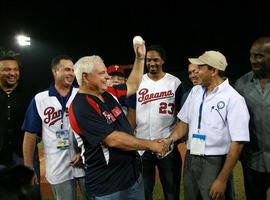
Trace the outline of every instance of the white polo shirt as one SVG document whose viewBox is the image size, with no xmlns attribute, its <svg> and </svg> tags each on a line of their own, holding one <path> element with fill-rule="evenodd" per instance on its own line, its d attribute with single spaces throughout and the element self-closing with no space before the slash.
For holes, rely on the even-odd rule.
<svg viewBox="0 0 270 200">
<path fill-rule="evenodd" d="M 205 155 L 223 155 L 228 153 L 231 141 L 249 141 L 249 113 L 244 99 L 229 83 L 227 79 L 223 83 L 218 86 L 204 98 L 202 108 L 200 129 L 199 134 L 206 134 Z M 180 120 L 188 124 L 189 129 L 187 145 L 187 149 L 190 149 L 191 138 L 194 133 L 198 134 L 199 111 L 202 101 L 205 89 L 199 85 L 193 87 L 186 101 L 177 116 Z"/>
</svg>

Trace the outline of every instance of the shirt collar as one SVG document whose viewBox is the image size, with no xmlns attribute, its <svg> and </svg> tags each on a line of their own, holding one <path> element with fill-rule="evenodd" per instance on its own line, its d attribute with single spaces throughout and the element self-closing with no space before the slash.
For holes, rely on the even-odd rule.
<svg viewBox="0 0 270 200">
<path fill-rule="evenodd" d="M 60 94 L 59 94 L 54 86 L 55 85 L 52 85 L 50 86 L 48 92 L 49 90 L 49 96 L 60 96 Z"/>
<path fill-rule="evenodd" d="M 55 85 L 51 85 L 48 90 L 49 92 L 49 96 L 55 96 L 62 105 L 64 99 L 64 103 L 65 101 L 66 103 L 71 95 L 73 88 L 72 86 L 69 92 L 66 97 L 62 97 L 59 93 L 54 86 Z"/>
<path fill-rule="evenodd" d="M 251 71 L 250 76 L 249 74 L 249 78 L 248 76 L 250 82 L 254 82 L 256 80 L 260 81 L 259 80 L 259 79 L 253 71 Z M 270 80 L 266 81 L 269 82 L 270 82 Z"/>
<path fill-rule="evenodd" d="M 215 88 L 216 92 L 218 92 L 222 91 L 229 86 L 229 82 L 227 77 L 222 83 Z"/>
<path fill-rule="evenodd" d="M 255 79 L 258 79 L 256 75 L 252 70 L 249 78 L 250 80 L 248 81 L 253 82 L 254 82 Z"/>
<path fill-rule="evenodd" d="M 226 78 L 222 83 L 213 89 L 213 91 L 211 91 L 211 94 L 216 94 L 214 93 L 220 92 L 226 88 L 228 87 L 229 83 L 228 78 Z M 202 87 L 203 91 L 204 90 L 206 89 Z"/>
</svg>

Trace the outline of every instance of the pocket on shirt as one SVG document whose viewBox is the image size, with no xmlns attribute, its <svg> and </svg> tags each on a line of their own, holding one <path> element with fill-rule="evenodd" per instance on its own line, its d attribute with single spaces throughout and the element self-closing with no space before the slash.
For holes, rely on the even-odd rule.
<svg viewBox="0 0 270 200">
<path fill-rule="evenodd" d="M 221 131 L 226 128 L 226 117 L 222 111 L 212 110 L 212 112 L 210 113 L 208 126 L 213 129 L 216 129 Z"/>
</svg>

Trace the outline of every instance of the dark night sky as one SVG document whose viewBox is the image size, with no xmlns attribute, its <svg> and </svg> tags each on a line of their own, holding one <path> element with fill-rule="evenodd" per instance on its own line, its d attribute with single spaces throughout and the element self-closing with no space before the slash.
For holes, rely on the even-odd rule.
<svg viewBox="0 0 270 200">
<path fill-rule="evenodd" d="M 169 72 L 181 71 L 186 69 L 188 57 L 198 56 L 206 50 L 218 50 L 226 55 L 229 65 L 227 69 L 229 77 L 236 78 L 250 70 L 249 59 L 249 49 L 253 41 L 260 36 L 270 35 L 269 11 L 266 1 L 225 1 L 221 3 L 217 1 L 207 1 L 191 0 L 187 1 L 171 0 L 158 1 L 136 0 L 114 1 L 110 0 L 88 1 L 77 0 L 73 1 L 59 1 L 55 0 L 39 1 L 0 0 L 0 45 L 20 52 L 23 65 L 23 76 L 25 80 L 40 89 L 48 86 L 51 79 L 49 67 L 51 58 L 57 54 L 69 54 L 76 60 L 82 56 L 96 54 L 100 55 L 104 60 L 106 65 L 115 64 L 128 64 L 133 62 L 132 39 L 134 35 L 141 35 L 145 40 L 147 45 L 156 44 L 161 44 L 167 52 L 168 59 L 165 70 Z M 14 36 L 18 33 L 24 33 L 31 36 L 32 46 L 26 49 L 19 48 L 15 43 Z"/>
</svg>

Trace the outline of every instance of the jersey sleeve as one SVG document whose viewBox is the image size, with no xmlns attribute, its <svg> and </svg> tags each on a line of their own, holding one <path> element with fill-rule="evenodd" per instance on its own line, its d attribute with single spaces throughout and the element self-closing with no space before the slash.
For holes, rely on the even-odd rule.
<svg viewBox="0 0 270 200">
<path fill-rule="evenodd" d="M 189 95 L 189 93 L 190 93 L 192 88 L 188 89 L 190 90 L 184 91 L 186 92 L 182 95 L 181 99 L 180 103 L 181 101 L 180 110 L 184 104 L 186 100 Z"/>
<path fill-rule="evenodd" d="M 132 95 L 127 98 L 127 103 L 128 107 L 133 109 L 136 110 L 136 93 Z"/>
<path fill-rule="evenodd" d="M 126 103 L 127 93 L 127 85 L 125 84 L 121 84 L 119 85 L 115 85 L 112 87 L 108 87 L 107 92 L 108 92 L 117 98 L 119 102 L 122 106 L 125 106 L 127 102 Z"/>
<path fill-rule="evenodd" d="M 78 126 L 80 131 L 78 134 L 83 136 L 88 142 L 91 146 L 96 146 L 101 142 L 102 142 L 105 137 L 114 131 L 112 127 L 108 124 L 106 120 L 102 115 L 102 114 L 97 111 L 98 107 L 98 104 L 93 105 L 87 100 L 87 96 L 83 96 L 79 101 L 73 101 L 70 111 L 70 116 L 74 116 L 74 119 L 70 118 L 71 124 L 71 125 L 76 123 L 77 123 Z M 71 120 L 73 120 L 77 121 L 75 123 Z M 74 126 L 72 126 L 72 127 L 74 131 Z"/>
<path fill-rule="evenodd" d="M 31 133 L 35 133 L 41 136 L 42 125 L 42 121 L 38 113 L 35 98 L 33 98 L 29 105 L 25 115 L 24 121 L 22 127 L 22 131 L 26 131 Z"/>
<path fill-rule="evenodd" d="M 181 100 L 185 92 L 185 90 L 183 84 L 181 83 L 177 88 L 176 92 L 175 93 L 175 100 L 176 112 L 179 112 L 181 108 L 182 104 L 181 105 Z"/>
</svg>

